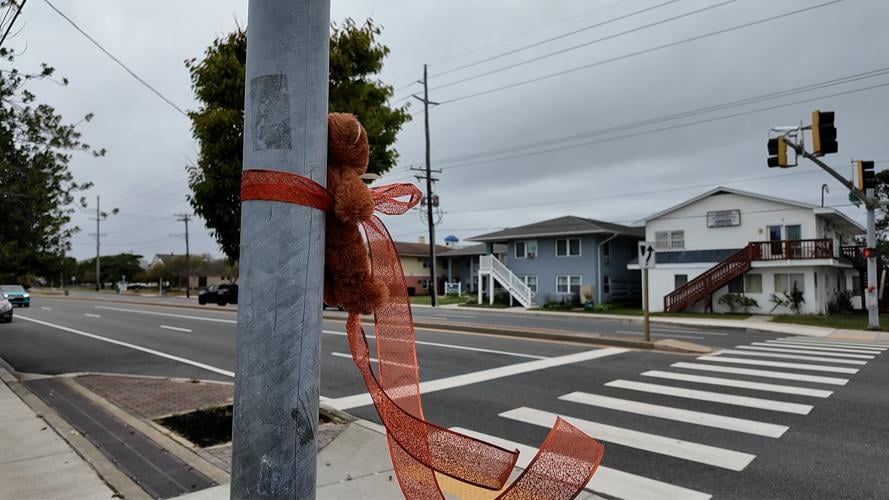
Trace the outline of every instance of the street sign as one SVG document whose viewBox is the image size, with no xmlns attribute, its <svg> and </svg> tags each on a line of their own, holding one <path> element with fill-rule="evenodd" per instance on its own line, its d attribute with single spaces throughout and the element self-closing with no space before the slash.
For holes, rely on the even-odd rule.
<svg viewBox="0 0 889 500">
<path fill-rule="evenodd" d="M 850 192 L 848 198 L 851 203 L 857 207 L 861 207 L 861 200 L 854 193 Z"/>
<path fill-rule="evenodd" d="M 638 253 L 638 262 L 641 269 L 655 269 L 656 259 L 655 245 L 650 242 L 639 242 Z"/>
</svg>

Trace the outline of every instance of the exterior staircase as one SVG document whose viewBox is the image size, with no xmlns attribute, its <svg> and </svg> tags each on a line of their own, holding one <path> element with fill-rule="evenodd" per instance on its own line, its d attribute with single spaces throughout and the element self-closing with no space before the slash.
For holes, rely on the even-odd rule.
<svg viewBox="0 0 889 500">
<path fill-rule="evenodd" d="M 479 277 L 486 274 L 492 279 L 499 283 L 503 289 L 507 291 L 512 297 L 524 307 L 532 307 L 534 303 L 534 294 L 521 278 L 517 276 L 505 265 L 501 262 L 493 255 L 480 255 Z"/>
<path fill-rule="evenodd" d="M 753 242 L 710 269 L 664 297 L 664 312 L 679 312 L 704 299 L 734 279 L 744 274 L 751 269 L 753 261 L 776 261 L 818 259 L 835 259 L 839 257 L 834 252 L 833 239 L 814 239 L 810 240 L 784 240 Z M 851 258 L 852 249 L 842 248 L 843 254 Z"/>
</svg>

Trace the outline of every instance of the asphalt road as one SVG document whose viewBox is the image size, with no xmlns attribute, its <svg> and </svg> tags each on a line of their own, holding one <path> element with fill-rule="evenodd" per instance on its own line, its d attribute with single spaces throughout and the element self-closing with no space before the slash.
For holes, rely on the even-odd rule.
<svg viewBox="0 0 889 500">
<path fill-rule="evenodd" d="M 606 445 L 605 461 L 590 486 L 605 496 L 633 498 L 850 498 L 889 498 L 889 480 L 881 469 L 889 457 L 889 439 L 884 416 L 889 410 L 889 356 L 879 347 L 814 339 L 781 339 L 777 336 L 681 327 L 665 334 L 697 336 L 731 350 L 704 357 L 419 329 L 417 349 L 424 389 L 424 411 L 430 420 L 526 448 L 540 445 L 556 415 L 564 416 Z M 37 298 L 30 309 L 17 309 L 15 322 L 0 326 L 0 355 L 19 372 L 33 373 L 110 372 L 232 380 L 234 364 L 235 313 L 223 309 L 196 310 L 109 302 Z M 342 321 L 324 321 L 321 395 L 333 406 L 363 418 L 379 421 L 349 356 Z"/>
</svg>

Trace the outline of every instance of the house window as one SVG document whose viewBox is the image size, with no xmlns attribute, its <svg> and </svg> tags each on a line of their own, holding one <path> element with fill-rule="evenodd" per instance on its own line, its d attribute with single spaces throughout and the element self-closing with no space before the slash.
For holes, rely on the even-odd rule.
<svg viewBox="0 0 889 500">
<path fill-rule="evenodd" d="M 744 277 L 744 288 L 746 293 L 763 293 L 762 282 L 762 274 L 746 274 Z"/>
<path fill-rule="evenodd" d="M 524 284 L 529 288 L 532 293 L 537 293 L 537 289 L 538 281 L 537 276 L 526 275 L 520 277 Z"/>
<path fill-rule="evenodd" d="M 607 275 L 603 277 L 603 293 L 608 294 L 612 293 L 611 292 L 611 277 Z"/>
<path fill-rule="evenodd" d="M 685 285 L 688 281 L 688 275 L 686 274 L 678 274 L 674 275 L 674 289 L 677 289 Z"/>
<path fill-rule="evenodd" d="M 537 249 L 537 240 L 527 240 L 523 241 L 515 241 L 515 258 L 520 259 L 528 258 L 532 259 L 536 257 Z"/>
<path fill-rule="evenodd" d="M 573 257 L 581 255 L 581 240 L 578 238 L 569 238 L 565 239 L 556 239 L 556 257 Z"/>
<path fill-rule="evenodd" d="M 581 283 L 581 276 L 569 275 L 559 275 L 557 278 L 557 288 L 556 292 L 562 294 L 566 294 L 570 293 L 575 294 L 579 294 Z"/>
<path fill-rule="evenodd" d="M 782 274 L 774 274 L 774 293 L 791 293 L 795 287 L 799 291 L 804 291 L 804 274 Z"/>
<path fill-rule="evenodd" d="M 785 239 L 793 241 L 801 240 L 802 238 L 801 229 L 801 225 L 785 225 Z"/>
<path fill-rule="evenodd" d="M 420 260 L 423 268 L 429 268 L 429 259 L 427 258 L 422 258 L 418 260 Z"/>
<path fill-rule="evenodd" d="M 660 231 L 655 233 L 655 244 L 657 250 L 684 249 L 684 231 Z"/>
</svg>

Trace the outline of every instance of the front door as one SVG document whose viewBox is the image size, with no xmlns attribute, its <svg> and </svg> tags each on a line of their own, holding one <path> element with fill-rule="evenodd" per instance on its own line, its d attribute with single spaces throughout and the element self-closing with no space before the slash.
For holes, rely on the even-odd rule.
<svg viewBox="0 0 889 500">
<path fill-rule="evenodd" d="M 788 258 L 802 258 L 803 248 L 802 243 L 798 240 L 801 240 L 801 225 L 785 225 L 785 239 L 789 241 L 788 245 L 791 254 Z"/>
<path fill-rule="evenodd" d="M 770 249 L 770 253 L 772 256 L 781 255 L 783 254 L 783 245 L 781 244 L 782 236 L 782 226 L 778 225 L 776 226 L 768 226 L 769 240 L 771 242 Z"/>
</svg>

